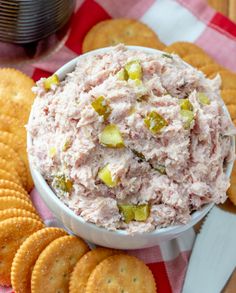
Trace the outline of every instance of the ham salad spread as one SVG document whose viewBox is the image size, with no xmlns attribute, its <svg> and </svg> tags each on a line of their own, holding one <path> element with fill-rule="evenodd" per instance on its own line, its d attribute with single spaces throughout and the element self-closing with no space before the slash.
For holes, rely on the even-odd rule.
<svg viewBox="0 0 236 293">
<path fill-rule="evenodd" d="M 155 54 L 136 49 L 129 49 L 123 45 L 118 45 L 105 52 L 84 56 L 79 59 L 73 72 L 67 74 L 63 81 L 59 81 L 57 75 L 39 80 L 35 89 L 37 96 L 32 109 L 31 120 L 27 127 L 32 139 L 32 145 L 28 150 L 34 166 L 42 175 L 61 200 L 78 215 L 86 221 L 111 230 L 123 229 L 130 233 L 141 233 L 176 224 L 185 224 L 190 220 L 191 214 L 208 202 L 221 203 L 226 200 L 226 191 L 230 185 L 225 173 L 228 162 L 233 160 L 231 136 L 235 134 L 235 130 L 223 107 L 219 89 L 221 81 L 219 76 L 211 80 L 206 78 L 203 73 L 185 63 L 176 55 L 171 55 L 159 52 Z"/>
</svg>

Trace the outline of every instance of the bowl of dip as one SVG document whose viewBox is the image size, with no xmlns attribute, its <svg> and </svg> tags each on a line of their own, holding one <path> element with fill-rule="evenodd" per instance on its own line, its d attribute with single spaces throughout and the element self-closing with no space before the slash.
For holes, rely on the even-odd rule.
<svg viewBox="0 0 236 293">
<path fill-rule="evenodd" d="M 234 139 L 235 130 L 227 110 L 219 94 L 220 80 L 219 76 L 212 80 L 208 79 L 199 71 L 186 63 L 176 55 L 171 55 L 157 50 L 142 47 L 117 45 L 119 46 L 95 50 L 77 57 L 65 65 L 49 78 L 38 81 L 35 90 L 37 96 L 31 112 L 27 128 L 28 132 L 27 143 L 31 171 L 35 186 L 43 200 L 55 216 L 73 233 L 95 244 L 118 249 L 136 249 L 150 247 L 176 237 L 193 226 L 207 214 L 213 205 L 224 202 L 233 165 Z"/>
</svg>

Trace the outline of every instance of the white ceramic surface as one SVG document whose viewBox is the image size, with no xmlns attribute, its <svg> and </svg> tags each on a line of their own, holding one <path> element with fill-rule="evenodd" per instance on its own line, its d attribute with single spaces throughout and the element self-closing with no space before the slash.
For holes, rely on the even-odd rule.
<svg viewBox="0 0 236 293">
<path fill-rule="evenodd" d="M 104 228 L 97 227 L 96 225 L 84 221 L 82 217 L 78 216 L 61 201 L 55 194 L 41 175 L 32 165 L 30 155 L 29 160 L 31 172 L 35 185 L 42 199 L 58 220 L 62 222 L 64 226 L 74 233 L 91 242 L 100 245 L 112 248 L 123 249 L 140 249 L 154 246 L 162 242 L 175 238 L 188 229 L 193 226 L 207 214 L 213 206 L 213 204 L 207 204 L 200 210 L 193 213 L 190 221 L 185 225 L 178 225 L 160 229 L 147 233 L 131 235 L 122 230 L 113 231 L 109 231 Z M 78 59 L 82 58 L 85 56 L 106 52 L 110 48 L 105 48 L 89 52 L 74 59 L 59 69 L 56 73 L 61 81 L 64 79 L 65 75 L 73 70 Z M 133 46 L 129 46 L 129 50 L 141 50 L 151 54 L 156 53 L 162 54 L 162 52 L 154 49 Z M 230 163 L 227 167 L 227 176 L 230 177 L 234 163 Z M 32 139 L 28 134 L 27 141 L 29 147 L 32 143 Z M 233 137 L 231 143 L 235 150 L 235 141 Z M 229 114 L 225 106 L 225 111 Z M 29 122 L 31 117 L 30 115 Z"/>
</svg>

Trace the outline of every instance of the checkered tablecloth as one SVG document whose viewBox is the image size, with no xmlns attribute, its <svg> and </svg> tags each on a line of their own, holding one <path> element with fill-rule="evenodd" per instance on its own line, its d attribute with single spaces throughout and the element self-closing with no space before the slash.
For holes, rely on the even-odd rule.
<svg viewBox="0 0 236 293">
<path fill-rule="evenodd" d="M 203 0 L 98 0 L 84 0 L 86 1 L 77 0 L 75 10 L 70 24 L 70 28 L 63 44 L 55 52 L 33 64 L 28 63 L 18 68 L 30 75 L 36 80 L 44 76 L 48 76 L 64 64 L 81 53 L 82 42 L 85 35 L 92 26 L 98 22 L 106 19 L 123 17 L 138 19 L 150 26 L 158 35 L 163 43 L 168 44 L 177 41 L 188 41 L 193 42 L 200 46 L 221 64 L 231 70 L 236 72 L 236 25 L 219 13 L 210 8 Z M 180 293 L 182 288 L 184 278 L 191 250 L 195 237 L 195 232 L 191 229 L 179 238 L 149 249 L 129 252 L 139 257 L 145 261 L 152 271 L 155 277 L 157 285 L 157 289 L 159 293 Z M 51 226 L 58 225 L 57 221 L 53 217 L 41 201 L 35 189 L 32 193 L 32 200 L 47 224 Z M 7 292 L 12 292 L 12 289 L 0 289 L 0 293 Z"/>
</svg>

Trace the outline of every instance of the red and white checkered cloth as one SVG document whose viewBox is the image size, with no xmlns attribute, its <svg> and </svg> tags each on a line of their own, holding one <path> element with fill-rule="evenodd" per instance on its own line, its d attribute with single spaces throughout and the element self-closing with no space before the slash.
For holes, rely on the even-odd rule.
<svg viewBox="0 0 236 293">
<path fill-rule="evenodd" d="M 55 52 L 45 59 L 33 64 L 27 64 L 20 68 L 36 80 L 44 76 L 48 76 L 64 64 L 81 53 L 82 42 L 85 35 L 91 27 L 100 21 L 111 18 L 125 17 L 138 19 L 150 26 L 158 35 L 163 43 L 168 44 L 177 41 L 188 41 L 193 42 L 200 46 L 221 64 L 235 72 L 236 70 L 236 25 L 228 19 L 219 13 L 217 13 L 202 0 L 102 0 L 77 0 L 74 14 L 71 21 L 70 28 L 64 44 Z M 181 291 L 190 253 L 195 237 L 195 232 L 191 229 L 179 238 L 149 249 L 129 252 L 129 253 L 137 256 L 144 260 L 152 271 L 155 277 L 157 285 L 157 289 L 159 293 L 180 293 Z M 57 222 L 40 199 L 35 189 L 32 193 L 32 199 L 36 207 L 44 219 L 46 224 L 52 226 L 58 226 Z M 8 289 L 0 288 L 0 293 L 13 292 L 10 288 Z"/>
</svg>

